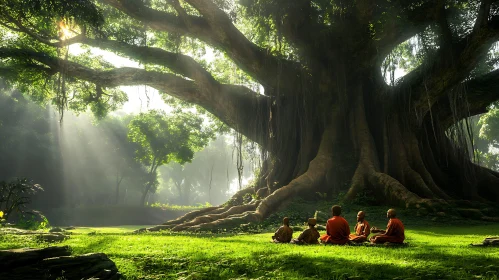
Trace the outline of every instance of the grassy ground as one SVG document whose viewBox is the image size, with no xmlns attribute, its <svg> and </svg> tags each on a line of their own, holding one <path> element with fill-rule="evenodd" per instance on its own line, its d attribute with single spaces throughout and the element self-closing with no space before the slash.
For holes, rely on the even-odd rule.
<svg viewBox="0 0 499 280">
<path fill-rule="evenodd" d="M 272 233 L 246 234 L 236 234 L 188 235 L 165 232 L 135 235 L 130 232 L 137 227 L 101 228 L 80 228 L 73 231 L 71 238 L 59 244 L 71 246 L 75 254 L 94 252 L 104 252 L 116 263 L 121 273 L 128 279 L 299 279 L 358 279 L 447 279 L 498 279 L 499 269 L 499 248 L 480 248 L 468 246 L 473 242 L 480 242 L 487 235 L 499 235 L 499 224 L 492 224 L 451 226 L 442 225 L 423 227 L 419 225 L 406 230 L 406 237 L 411 246 L 398 248 L 359 246 L 299 246 L 288 244 L 269 244 Z M 22 236 L 0 235 L 0 249 L 27 247 L 45 247 L 47 243 L 37 243 L 30 237 Z"/>
</svg>

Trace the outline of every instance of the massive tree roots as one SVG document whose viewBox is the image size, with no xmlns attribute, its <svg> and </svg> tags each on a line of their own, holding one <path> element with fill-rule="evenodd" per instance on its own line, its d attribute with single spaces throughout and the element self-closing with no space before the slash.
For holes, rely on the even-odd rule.
<svg viewBox="0 0 499 280">
<path fill-rule="evenodd" d="M 354 109 L 349 112 L 338 111 L 323 130 L 321 140 L 314 158 L 310 160 L 306 171 L 285 183 L 279 182 L 268 183 L 268 177 L 257 181 L 255 185 L 242 190 L 235 194 L 231 200 L 223 206 L 207 208 L 191 212 L 177 219 L 149 229 L 149 231 L 168 229 L 175 231 L 209 231 L 234 228 L 249 223 L 258 223 L 284 206 L 297 196 L 309 197 L 317 192 L 331 192 L 327 194 L 333 196 L 339 191 L 346 191 L 345 199 L 352 200 L 362 195 L 367 195 L 379 202 L 391 207 L 423 209 L 427 212 L 438 212 L 452 208 L 464 216 L 492 220 L 496 219 L 478 211 L 476 201 L 483 203 L 498 201 L 499 178 L 497 173 L 478 166 L 469 161 L 460 161 L 461 150 L 444 141 L 449 146 L 444 147 L 427 141 L 428 135 L 417 137 L 414 132 L 401 126 L 395 118 L 386 117 L 382 123 L 388 136 L 382 135 L 378 140 L 371 132 L 374 124 L 367 119 L 363 99 L 359 98 Z M 337 172 L 342 162 L 348 166 L 348 156 L 340 149 L 345 149 L 345 137 L 354 154 L 355 162 L 350 171 L 350 180 L 345 183 L 338 179 L 343 177 Z M 439 137 L 446 139 L 445 134 L 431 135 L 433 141 Z M 268 176 L 277 174 L 282 177 L 282 172 L 262 172 Z M 346 134 L 344 128 L 345 117 L 348 124 Z M 286 168 L 295 171 L 300 168 Z M 440 152 L 432 152 L 438 147 Z M 476 177 L 481 180 L 468 180 Z M 346 189 L 337 186 L 346 185 Z M 298 159 L 299 164 L 304 160 Z"/>
</svg>

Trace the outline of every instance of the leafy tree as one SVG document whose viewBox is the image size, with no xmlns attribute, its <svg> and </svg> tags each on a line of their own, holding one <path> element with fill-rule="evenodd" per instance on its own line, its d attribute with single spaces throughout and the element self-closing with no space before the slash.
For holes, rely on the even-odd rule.
<svg viewBox="0 0 499 280">
<path fill-rule="evenodd" d="M 147 194 L 154 191 L 157 186 L 157 169 L 161 166 L 173 161 L 182 164 L 191 161 L 194 155 L 194 152 L 204 147 L 213 136 L 213 131 L 204 127 L 202 118 L 192 113 L 180 112 L 170 116 L 161 111 L 153 110 L 140 114 L 130 122 L 128 136 L 131 142 L 139 144 L 136 153 L 136 158 L 142 163 L 148 167 L 148 180 L 145 186 L 140 203 L 144 206 Z"/>
<path fill-rule="evenodd" d="M 491 146 L 496 149 L 499 149 L 499 108 L 493 108 L 485 114 L 480 117 L 479 125 L 481 125 L 479 132 L 479 136 L 483 139 L 488 140 Z"/>
<path fill-rule="evenodd" d="M 35 184 L 24 178 L 9 182 L 0 182 L 0 208 L 2 212 L 2 216 L 7 216 L 7 218 L 14 212 L 22 213 L 26 209 L 27 205 L 31 203 L 32 197 L 34 195 L 40 191 L 43 191 L 43 188 L 39 184 Z"/>
<path fill-rule="evenodd" d="M 0 3 L 0 13 L 2 43 L 0 49 L 1 73 L 25 93 L 39 100 L 53 100 L 58 106 L 79 109 L 90 107 L 98 114 L 111 110 L 123 102 L 122 94 L 114 88 L 124 85 L 148 85 L 182 101 L 202 108 L 261 147 L 263 160 L 258 179 L 252 187 L 237 193 L 227 204 L 233 208 L 213 208 L 197 213 L 212 217 L 180 226 L 175 229 L 209 229 L 262 220 L 286 202 L 298 195 L 320 192 L 332 195 L 345 191 L 345 199 L 352 199 L 364 191 L 372 192 L 378 201 L 402 206 L 423 205 L 433 208 L 437 204 L 456 199 L 499 202 L 499 175 L 472 163 L 465 128 L 456 125 L 464 118 L 485 112 L 488 105 L 497 100 L 499 70 L 492 70 L 497 62 L 494 46 L 499 37 L 498 2 L 491 0 L 423 0 L 337 1 L 241 0 L 236 2 L 223 0 L 121 1 L 116 0 L 78 1 L 79 9 L 68 8 L 68 0 L 52 0 L 46 5 L 33 5 L 31 1 L 13 0 Z M 143 68 L 115 68 L 92 56 L 72 57 L 67 47 L 77 43 L 111 51 L 138 61 Z M 400 79 L 390 78 L 385 75 L 404 64 L 412 71 Z M 209 44 L 219 56 L 210 65 L 202 58 Z M 245 204 L 242 198 L 251 194 L 261 198 Z M 210 216 L 210 211 L 223 214 Z M 63 18 L 65 24 L 55 24 Z"/>
<path fill-rule="evenodd" d="M 499 135 L 499 112 L 495 103 L 489 109 L 489 111 L 479 116 L 476 116 L 471 119 L 474 135 L 473 136 L 473 141 L 476 159 L 479 163 L 481 165 L 496 171 L 499 171 L 499 144 L 497 136 Z"/>
</svg>

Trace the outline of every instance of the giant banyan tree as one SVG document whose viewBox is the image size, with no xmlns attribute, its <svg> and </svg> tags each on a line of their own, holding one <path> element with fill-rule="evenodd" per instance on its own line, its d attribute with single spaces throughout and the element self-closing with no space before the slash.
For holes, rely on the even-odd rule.
<svg viewBox="0 0 499 280">
<path fill-rule="evenodd" d="M 120 95 L 113 87 L 134 85 L 147 85 L 165 94 L 203 108 L 228 126 L 260 146 L 265 158 L 257 179 L 252 185 L 240 190 L 226 205 L 204 209 L 167 223 L 162 227 L 177 230 L 211 229 L 261 221 L 293 198 L 318 192 L 332 195 L 343 192 L 348 200 L 365 193 L 385 204 L 407 207 L 424 207 L 431 209 L 458 200 L 499 203 L 499 174 L 475 164 L 466 119 L 486 111 L 488 106 L 499 99 L 499 70 L 494 70 L 491 52 L 499 38 L 499 1 L 447 0 L 292 0 L 160 0 L 40 1 L 13 0 L 0 3 L 1 34 L 3 38 L 0 49 L 1 75 L 37 99 L 52 99 L 58 106 L 77 101 L 98 113 L 119 103 Z M 194 55 L 196 47 L 183 53 L 174 41 L 188 40 L 198 45 L 206 45 L 221 53 L 263 89 L 259 91 L 240 83 L 230 84 Z M 68 54 L 67 48 L 74 44 L 107 50 L 139 62 L 146 67 L 121 68 Z M 386 70 L 404 43 L 413 61 L 406 75 L 387 83 Z M 250 201 L 242 198 L 252 195 Z"/>
</svg>

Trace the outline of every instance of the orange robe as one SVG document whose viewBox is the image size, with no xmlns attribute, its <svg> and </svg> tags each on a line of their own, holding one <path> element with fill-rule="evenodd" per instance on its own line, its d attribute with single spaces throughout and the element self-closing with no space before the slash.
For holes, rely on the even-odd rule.
<svg viewBox="0 0 499 280">
<path fill-rule="evenodd" d="M 402 222 L 397 218 L 393 218 L 389 220 L 386 231 L 384 234 L 382 234 L 371 237 L 371 242 L 376 243 L 383 243 L 387 242 L 396 243 L 403 243 L 403 242 L 405 238 L 404 230 L 404 226 Z"/>
<path fill-rule="evenodd" d="M 293 231 L 289 226 L 283 225 L 275 232 L 274 236 L 272 236 L 273 241 L 277 243 L 288 243 L 291 241 L 292 237 Z"/>
<path fill-rule="evenodd" d="M 320 237 L 321 241 L 325 243 L 342 245 L 347 243 L 349 240 L 350 229 L 347 221 L 342 217 L 338 216 L 335 216 L 327 221 L 326 230 L 326 234 Z"/>
<path fill-rule="evenodd" d="M 367 241 L 367 238 L 370 234 L 370 227 L 369 223 L 365 220 L 362 222 L 358 222 L 355 227 L 355 234 L 350 234 L 349 237 L 350 241 L 361 243 Z"/>
</svg>

